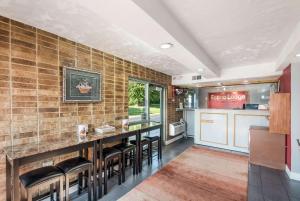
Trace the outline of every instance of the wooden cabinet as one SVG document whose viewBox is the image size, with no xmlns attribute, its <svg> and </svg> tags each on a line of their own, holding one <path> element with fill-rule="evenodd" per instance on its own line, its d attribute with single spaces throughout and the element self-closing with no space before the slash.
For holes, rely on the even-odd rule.
<svg viewBox="0 0 300 201">
<path fill-rule="evenodd" d="M 285 136 L 283 135 L 278 135 L 270 134 L 269 131 L 268 127 L 255 126 L 251 126 L 253 127 L 250 127 L 250 142 L 249 159 L 250 163 L 267 167 L 272 168 L 284 170 L 285 166 Z"/>
<path fill-rule="evenodd" d="M 289 134 L 290 132 L 291 118 L 291 102 L 290 93 L 273 93 L 275 94 L 271 94 L 269 106 L 270 106 L 270 116 L 269 121 L 270 133 L 285 134 Z"/>
</svg>

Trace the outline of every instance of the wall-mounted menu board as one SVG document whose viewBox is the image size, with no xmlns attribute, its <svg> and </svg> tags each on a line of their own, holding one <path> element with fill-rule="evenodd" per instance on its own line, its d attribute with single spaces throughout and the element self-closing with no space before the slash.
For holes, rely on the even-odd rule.
<svg viewBox="0 0 300 201">
<path fill-rule="evenodd" d="M 209 93 L 208 96 L 208 108 L 223 109 L 235 109 L 239 108 L 241 109 L 243 108 L 243 104 L 246 104 L 247 102 L 248 96 L 248 92 L 246 91 L 229 91 L 225 92 L 219 92 Z"/>
</svg>

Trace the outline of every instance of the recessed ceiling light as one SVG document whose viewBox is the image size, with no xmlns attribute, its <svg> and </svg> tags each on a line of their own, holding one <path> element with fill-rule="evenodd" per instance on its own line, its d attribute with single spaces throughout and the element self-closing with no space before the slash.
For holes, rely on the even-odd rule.
<svg viewBox="0 0 300 201">
<path fill-rule="evenodd" d="M 199 68 L 198 71 L 199 72 L 203 72 L 205 70 L 203 68 Z"/>
<path fill-rule="evenodd" d="M 164 43 L 160 45 L 160 48 L 163 49 L 168 49 L 174 46 L 172 43 Z"/>
<path fill-rule="evenodd" d="M 295 55 L 297 56 L 295 57 L 300 57 L 300 53 Z"/>
</svg>

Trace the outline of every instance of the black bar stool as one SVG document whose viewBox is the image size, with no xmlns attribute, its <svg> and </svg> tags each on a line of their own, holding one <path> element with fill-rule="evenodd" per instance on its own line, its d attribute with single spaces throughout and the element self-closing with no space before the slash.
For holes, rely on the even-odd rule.
<svg viewBox="0 0 300 201">
<path fill-rule="evenodd" d="M 56 165 L 57 169 L 58 168 L 64 173 L 65 177 L 65 187 L 66 185 L 65 193 L 66 201 L 68 201 L 70 200 L 69 195 L 69 180 L 71 175 L 81 173 L 87 171 L 88 171 L 88 176 L 87 180 L 88 188 L 88 200 L 91 201 L 91 176 L 92 162 L 82 157 L 76 157 L 61 162 Z"/>
<path fill-rule="evenodd" d="M 104 170 L 104 194 L 107 194 L 107 188 L 108 176 L 110 176 L 115 172 L 118 174 L 118 183 L 120 186 L 122 182 L 121 179 L 122 171 L 121 173 L 122 163 L 121 165 L 122 159 L 122 152 L 119 150 L 115 148 L 109 147 L 111 148 L 104 148 L 103 151 L 102 155 L 103 154 Z M 117 160 L 118 171 L 116 171 L 114 170 L 115 160 L 116 158 Z M 102 176 L 102 172 L 101 170 L 100 173 L 101 175 L 98 176 Z M 108 170 L 109 172 L 109 174 L 108 175 Z M 112 168 L 112 171 L 110 171 L 111 170 Z M 101 160 L 100 162 L 102 162 Z M 99 154 L 98 155 L 99 157 Z"/>
<path fill-rule="evenodd" d="M 150 149 L 149 147 L 151 154 L 151 163 L 152 165 L 153 144 L 155 142 L 157 142 L 157 152 L 158 160 L 162 159 L 161 158 L 162 146 L 161 140 L 159 136 L 145 136 L 145 139 L 149 140 L 150 144 L 149 142 Z"/>
<path fill-rule="evenodd" d="M 28 201 L 32 201 L 32 195 L 33 191 L 37 189 L 40 185 L 44 185 L 49 184 L 51 185 L 50 189 L 51 189 L 50 195 L 52 200 L 53 196 L 53 185 L 56 184 L 56 190 L 57 194 L 59 191 L 59 199 L 62 201 L 63 199 L 63 183 L 64 175 L 62 171 L 56 167 L 54 166 L 47 166 L 45 167 L 39 168 L 28 172 L 20 176 L 21 191 L 22 191 L 22 186 L 23 186 L 26 192 Z M 21 200 L 24 198 L 22 198 L 23 193 L 21 193 Z"/>
<path fill-rule="evenodd" d="M 151 159 L 150 145 L 150 141 L 144 138 L 144 139 L 141 140 L 141 145 L 140 156 L 142 156 L 140 164 L 141 163 L 142 164 L 144 150 L 145 151 L 147 152 L 148 165 L 152 164 L 151 163 L 151 161 L 150 157 Z M 137 146 L 136 144 L 136 140 L 130 140 L 130 143 L 136 146 Z"/>
<path fill-rule="evenodd" d="M 121 143 L 121 144 L 116 145 L 113 147 L 121 151 L 122 155 L 122 182 L 125 182 L 125 170 L 128 163 L 127 159 L 129 159 L 130 163 L 130 167 L 132 164 L 133 170 L 133 174 L 135 175 L 137 170 L 136 169 L 136 149 L 135 145 L 125 143 Z"/>
</svg>

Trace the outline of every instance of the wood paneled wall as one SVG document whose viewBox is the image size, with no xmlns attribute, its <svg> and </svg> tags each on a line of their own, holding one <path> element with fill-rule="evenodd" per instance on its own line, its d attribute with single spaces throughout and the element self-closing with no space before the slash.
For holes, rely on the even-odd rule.
<svg viewBox="0 0 300 201">
<path fill-rule="evenodd" d="M 101 125 L 104 122 L 118 126 L 121 126 L 121 119 L 128 117 L 128 96 L 127 92 L 129 76 L 147 80 L 167 86 L 171 84 L 171 76 L 156 71 L 92 48 L 58 36 L 19 22 L 0 16 L 0 98 L 1 102 L 0 107 L 0 148 L 1 152 L 0 171 L 0 200 L 5 200 L 5 158 L 2 149 L 6 145 L 27 143 L 29 142 L 51 138 L 55 138 L 61 135 L 73 135 L 78 123 L 87 123 L 92 127 Z M 87 103 L 89 104 L 78 103 L 66 104 L 62 102 L 62 71 L 63 67 L 72 67 L 89 70 L 101 73 L 103 78 L 102 89 L 102 101 L 98 103 Z M 177 102 L 168 101 L 167 114 L 168 122 L 172 122 L 177 120 L 182 116 L 175 112 Z M 26 169 L 34 168 L 34 164 Z"/>
</svg>

